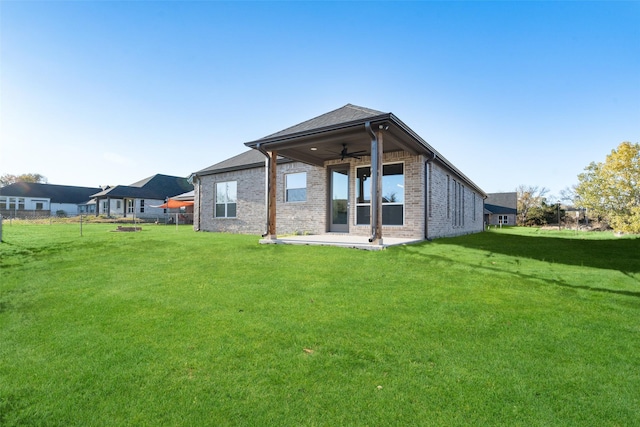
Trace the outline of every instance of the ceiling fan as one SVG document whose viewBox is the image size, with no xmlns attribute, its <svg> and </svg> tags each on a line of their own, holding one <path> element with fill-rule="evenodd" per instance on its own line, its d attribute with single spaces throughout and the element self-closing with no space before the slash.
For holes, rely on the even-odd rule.
<svg viewBox="0 0 640 427">
<path fill-rule="evenodd" d="M 353 158 L 359 160 L 360 160 L 359 154 L 360 155 L 367 152 L 366 151 L 366 150 L 355 151 L 350 153 L 347 148 L 347 144 L 342 144 L 342 149 L 340 153 L 341 156 L 341 160 L 344 160 L 346 156 L 347 157 Z"/>
</svg>

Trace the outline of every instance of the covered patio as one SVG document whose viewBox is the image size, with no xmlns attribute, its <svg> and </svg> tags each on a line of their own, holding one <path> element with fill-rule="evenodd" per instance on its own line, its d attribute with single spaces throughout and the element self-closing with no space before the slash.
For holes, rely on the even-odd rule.
<svg viewBox="0 0 640 427">
<path fill-rule="evenodd" d="M 404 152 L 414 155 L 424 155 L 431 161 L 437 158 L 442 162 L 446 162 L 434 149 L 391 113 L 385 113 L 348 104 L 344 107 L 261 139 L 246 143 L 247 146 L 263 153 L 266 157 L 267 217 L 267 229 L 263 242 L 292 243 L 307 239 L 307 243 L 299 244 L 330 244 L 338 246 L 377 248 L 406 243 L 403 239 L 383 239 L 382 231 L 383 221 L 383 198 L 382 191 L 383 153 Z M 277 172 L 279 156 L 311 165 L 326 167 L 328 162 L 358 160 L 362 157 L 370 157 L 370 172 L 362 179 L 370 181 L 370 195 L 366 195 L 370 201 L 370 233 L 368 237 L 334 234 L 279 238 L 276 228 Z M 340 232 L 337 227 L 333 230 L 327 227 L 327 231 Z"/>
<path fill-rule="evenodd" d="M 300 235 L 284 236 L 273 239 L 264 239 L 260 240 L 260 244 L 281 244 L 298 245 L 321 246 L 331 246 L 369 250 L 381 250 L 387 247 L 417 243 L 423 240 L 407 238 L 403 238 L 385 237 L 383 243 L 370 242 L 367 236 L 361 236 L 344 233 L 328 233 L 316 235 Z"/>
</svg>

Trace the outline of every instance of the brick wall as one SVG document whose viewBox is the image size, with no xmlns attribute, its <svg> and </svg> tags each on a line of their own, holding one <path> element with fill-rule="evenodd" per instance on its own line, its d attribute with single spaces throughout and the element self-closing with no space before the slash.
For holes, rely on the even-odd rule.
<svg viewBox="0 0 640 427">
<path fill-rule="evenodd" d="M 278 234 L 321 234 L 327 231 L 327 211 L 326 207 L 327 199 L 327 177 L 325 168 L 309 165 L 297 162 L 278 165 L 277 174 L 276 230 Z M 307 172 L 307 194 L 306 201 L 300 202 L 285 202 L 285 174 Z"/>
<path fill-rule="evenodd" d="M 423 239 L 425 234 L 425 221 L 428 228 L 428 237 L 435 238 L 472 233 L 483 230 L 483 198 L 437 162 L 431 163 L 431 173 L 426 169 L 424 156 L 400 152 L 384 153 L 383 164 L 402 163 L 404 172 L 404 224 L 397 226 L 383 226 L 383 237 L 401 237 Z M 336 165 L 349 165 L 349 234 L 367 236 L 371 231 L 370 225 L 356 225 L 356 171 L 359 166 L 371 166 L 371 158 L 366 156 L 359 159 L 349 159 L 326 162 L 324 168 L 296 162 L 279 164 L 277 176 L 277 211 L 276 228 L 278 235 L 297 234 L 321 234 L 328 231 L 328 214 L 329 188 L 328 167 Z M 265 167 L 202 176 L 195 187 L 196 213 L 193 226 L 196 230 L 255 234 L 262 234 L 266 231 L 265 184 Z M 237 218 L 214 218 L 214 202 L 216 182 L 237 181 Z M 285 174 L 307 172 L 307 195 L 305 202 L 285 202 Z M 428 188 L 432 193 L 429 197 L 424 197 Z M 454 182 L 460 183 L 456 194 Z"/>
<path fill-rule="evenodd" d="M 247 234 L 263 234 L 266 230 L 265 185 L 265 168 L 261 167 L 212 175 L 202 176 L 195 186 L 196 220 L 194 217 L 194 229 L 204 231 L 240 233 Z M 236 218 L 214 218 L 215 192 L 217 182 L 237 181 L 237 195 Z"/>
<path fill-rule="evenodd" d="M 429 198 L 431 205 L 427 210 L 428 232 L 428 238 L 434 238 L 447 237 L 472 233 L 483 231 L 484 227 L 483 220 L 483 209 L 484 205 L 482 196 L 476 192 L 450 171 L 437 162 L 431 162 L 428 167 L 432 170 L 427 172 L 427 176 L 431 178 L 428 188 L 432 193 Z M 459 183 L 458 189 L 460 196 L 457 205 L 455 200 L 456 192 L 455 187 Z"/>
</svg>

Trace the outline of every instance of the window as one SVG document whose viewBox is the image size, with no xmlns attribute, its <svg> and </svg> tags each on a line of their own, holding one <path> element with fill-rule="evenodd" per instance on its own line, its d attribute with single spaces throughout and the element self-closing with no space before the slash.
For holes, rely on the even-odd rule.
<svg viewBox="0 0 640 427">
<path fill-rule="evenodd" d="M 476 215 L 477 211 L 476 210 L 476 194 L 474 191 L 473 196 L 473 201 L 472 199 L 473 207 L 473 220 L 475 223 L 476 219 Z"/>
<path fill-rule="evenodd" d="M 144 199 L 141 199 L 140 202 L 140 213 L 144 213 Z"/>
<path fill-rule="evenodd" d="M 285 175 L 285 202 L 297 202 L 306 201 L 306 172 L 299 173 L 293 173 Z"/>
<path fill-rule="evenodd" d="M 465 207 L 464 198 L 464 185 L 456 180 L 452 180 L 453 188 L 452 192 L 453 194 L 453 200 L 452 209 L 453 219 L 452 223 L 454 227 L 464 226 L 464 211 Z"/>
<path fill-rule="evenodd" d="M 499 224 L 508 224 L 508 216 L 506 215 L 499 215 L 498 220 L 499 220 Z"/>
<path fill-rule="evenodd" d="M 450 177 L 451 176 L 447 175 L 447 208 L 446 206 L 447 212 L 447 218 L 448 220 L 451 216 L 451 188 Z"/>
<path fill-rule="evenodd" d="M 403 225 L 404 211 L 404 178 L 403 163 L 383 165 L 382 178 L 382 221 L 383 225 Z M 370 167 L 357 168 L 356 178 L 357 184 L 356 223 L 359 225 L 371 224 L 370 214 L 371 208 L 371 171 Z"/>
<path fill-rule="evenodd" d="M 433 211 L 432 208 L 433 204 L 432 199 L 433 190 L 432 179 L 433 174 L 432 167 L 432 163 L 428 163 L 428 215 L 431 219 Z"/>
<path fill-rule="evenodd" d="M 134 213 L 135 205 L 134 200 L 132 199 L 128 199 L 127 202 L 127 213 Z"/>
<path fill-rule="evenodd" d="M 228 182 L 222 182 L 216 183 L 215 215 L 216 218 L 236 218 L 237 188 L 237 181 L 230 181 Z"/>
<path fill-rule="evenodd" d="M 38 210 L 43 210 L 44 208 L 44 203 L 42 202 L 35 202 L 35 209 Z"/>
<path fill-rule="evenodd" d="M 13 210 L 15 211 L 16 209 L 20 210 L 24 210 L 25 208 L 25 199 L 23 198 L 16 198 L 10 197 L 8 198 L 9 204 L 9 210 Z"/>
<path fill-rule="evenodd" d="M 122 207 L 122 202 L 121 200 L 117 200 L 116 203 L 116 209 L 120 210 Z"/>
<path fill-rule="evenodd" d="M 0 209 L 6 209 L 7 203 L 7 198 L 5 197 L 0 197 Z"/>
</svg>

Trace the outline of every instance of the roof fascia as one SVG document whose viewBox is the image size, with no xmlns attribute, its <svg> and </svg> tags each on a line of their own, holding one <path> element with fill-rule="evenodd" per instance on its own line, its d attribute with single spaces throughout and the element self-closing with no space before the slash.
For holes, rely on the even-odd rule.
<svg viewBox="0 0 640 427">
<path fill-rule="evenodd" d="M 289 142 L 304 140 L 321 134 L 343 130 L 348 130 L 355 127 L 363 125 L 367 122 L 378 122 L 388 120 L 392 114 L 386 112 L 385 114 L 357 120 L 322 127 L 313 129 L 275 137 L 267 137 L 245 143 L 246 146 L 253 148 L 260 146 L 268 150 L 268 146 L 280 145 Z"/>
</svg>

